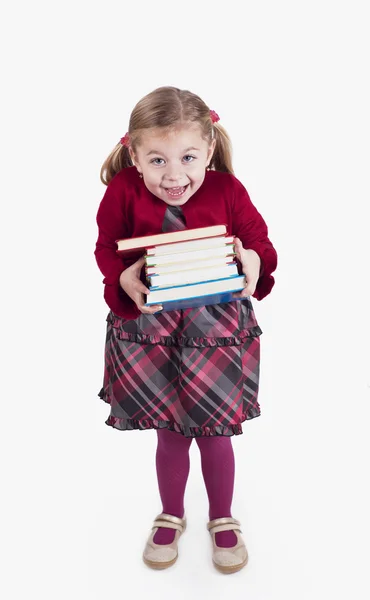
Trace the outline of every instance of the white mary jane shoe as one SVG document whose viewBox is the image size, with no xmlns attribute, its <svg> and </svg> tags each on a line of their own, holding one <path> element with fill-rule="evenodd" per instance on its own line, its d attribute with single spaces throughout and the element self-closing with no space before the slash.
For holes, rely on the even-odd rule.
<svg viewBox="0 0 370 600">
<path fill-rule="evenodd" d="M 213 554 L 212 558 L 214 566 L 221 572 L 225 574 L 229 574 L 234 573 L 242 569 L 248 563 L 248 553 L 244 542 L 241 536 L 241 531 L 240 522 L 231 517 L 226 517 L 213 520 L 207 523 L 207 528 L 211 534 L 213 547 Z M 235 546 L 228 548 L 220 547 L 216 545 L 215 536 L 216 533 L 230 530 L 234 531 L 237 538 L 237 542 Z"/>
<path fill-rule="evenodd" d="M 176 561 L 178 557 L 178 540 L 186 528 L 186 518 L 181 519 L 175 516 L 164 513 L 162 513 L 156 517 L 152 527 L 152 531 L 147 541 L 143 555 L 143 559 L 146 565 L 154 569 L 164 569 L 173 565 Z M 176 530 L 175 537 L 172 543 L 167 545 L 162 545 L 154 543 L 153 539 L 159 527 L 175 529 Z"/>
</svg>

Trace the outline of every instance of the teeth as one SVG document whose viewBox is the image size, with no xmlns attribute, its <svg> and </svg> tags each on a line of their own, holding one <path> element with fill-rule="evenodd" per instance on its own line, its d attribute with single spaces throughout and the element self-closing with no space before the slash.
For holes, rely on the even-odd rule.
<svg viewBox="0 0 370 600">
<path fill-rule="evenodd" d="M 182 187 L 166 188 L 169 194 L 174 196 L 181 195 L 185 190 L 186 186 L 184 186 Z"/>
</svg>

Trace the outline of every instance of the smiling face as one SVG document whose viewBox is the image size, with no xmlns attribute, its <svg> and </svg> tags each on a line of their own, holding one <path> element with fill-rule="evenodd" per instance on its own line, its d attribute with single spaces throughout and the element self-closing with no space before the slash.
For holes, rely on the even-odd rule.
<svg viewBox="0 0 370 600">
<path fill-rule="evenodd" d="M 178 129 L 169 133 L 164 137 L 159 131 L 147 132 L 144 136 L 135 156 L 130 148 L 129 150 L 132 162 L 143 176 L 143 180 L 149 191 L 169 205 L 178 206 L 185 204 L 190 197 L 199 189 L 205 178 L 206 168 L 209 164 L 213 154 L 215 145 L 215 139 L 210 146 L 201 136 L 199 127 L 193 125 L 186 128 Z"/>
</svg>

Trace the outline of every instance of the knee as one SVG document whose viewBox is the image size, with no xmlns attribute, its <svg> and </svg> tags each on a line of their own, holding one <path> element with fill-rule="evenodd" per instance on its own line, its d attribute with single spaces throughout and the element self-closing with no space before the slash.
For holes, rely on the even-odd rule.
<svg viewBox="0 0 370 600">
<path fill-rule="evenodd" d="M 205 453 L 210 452 L 214 453 L 221 452 L 229 452 L 232 448 L 232 441 L 230 436 L 209 436 L 196 438 L 196 442 L 198 446 L 201 453 Z"/>
<path fill-rule="evenodd" d="M 189 449 L 192 442 L 192 438 L 187 438 L 180 433 L 175 432 L 165 428 L 163 429 L 158 429 L 157 431 L 158 445 L 169 450 L 179 448 Z"/>
</svg>

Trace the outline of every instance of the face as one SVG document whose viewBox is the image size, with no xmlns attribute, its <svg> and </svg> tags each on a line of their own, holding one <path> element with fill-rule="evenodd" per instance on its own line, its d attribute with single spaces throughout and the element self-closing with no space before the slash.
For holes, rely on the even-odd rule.
<svg viewBox="0 0 370 600">
<path fill-rule="evenodd" d="M 168 134 L 164 137 L 158 132 L 147 133 L 143 138 L 135 156 L 130 148 L 129 150 L 132 162 L 143 176 L 143 180 L 148 190 L 169 205 L 178 206 L 185 204 L 190 197 L 199 189 L 205 178 L 206 168 L 209 164 L 213 154 L 215 145 L 215 139 L 210 146 L 201 138 L 199 127 L 193 127 L 179 129 Z"/>
</svg>

